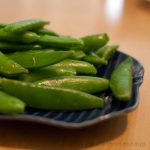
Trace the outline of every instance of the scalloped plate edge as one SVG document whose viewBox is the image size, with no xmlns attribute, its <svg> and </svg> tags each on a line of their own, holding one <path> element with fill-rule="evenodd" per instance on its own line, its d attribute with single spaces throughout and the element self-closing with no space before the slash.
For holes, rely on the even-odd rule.
<svg viewBox="0 0 150 150">
<path fill-rule="evenodd" d="M 121 115 L 126 114 L 132 111 L 136 108 L 137 108 L 137 107 L 139 103 L 139 86 L 137 86 L 136 88 L 137 94 L 138 92 L 137 99 L 137 100 L 135 104 L 131 107 L 129 107 L 125 109 L 115 112 L 98 117 L 97 117 L 94 119 L 82 122 L 83 123 L 73 123 L 69 122 L 69 123 L 61 121 L 54 120 L 52 119 L 48 119 L 41 117 L 37 116 L 23 115 L 13 115 L 15 116 L 9 115 L 4 115 L 0 116 L 0 119 L 6 120 L 27 121 L 33 122 L 46 124 L 48 125 L 52 125 L 57 127 L 70 128 L 81 128 L 90 126 L 111 118 L 113 118 Z"/>
</svg>

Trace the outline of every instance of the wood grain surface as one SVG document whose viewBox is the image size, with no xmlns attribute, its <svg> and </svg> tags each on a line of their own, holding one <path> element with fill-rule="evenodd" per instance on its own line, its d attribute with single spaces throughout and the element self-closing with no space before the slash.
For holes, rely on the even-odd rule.
<svg viewBox="0 0 150 150">
<path fill-rule="evenodd" d="M 50 126 L 28 122 L 20 122 L 0 120 L 0 150 L 78 150 L 82 149 L 91 150 L 150 150 L 150 2 L 146 2 L 146 0 L 91 0 L 0 0 L 0 22 L 10 23 L 15 21 L 34 18 L 40 18 L 52 21 L 50 27 L 62 34 L 71 35 L 75 37 L 81 37 L 88 34 L 106 32 L 110 35 L 111 43 L 118 44 L 120 45 L 120 50 L 138 59 L 143 65 L 145 69 L 144 81 L 140 89 L 140 103 L 137 109 L 127 115 L 112 119 L 84 129 L 74 130 L 61 129 Z"/>
</svg>

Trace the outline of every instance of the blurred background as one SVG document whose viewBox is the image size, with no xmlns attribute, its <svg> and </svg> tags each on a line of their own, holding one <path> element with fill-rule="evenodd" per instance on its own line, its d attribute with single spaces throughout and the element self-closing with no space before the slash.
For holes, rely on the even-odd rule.
<svg viewBox="0 0 150 150">
<path fill-rule="evenodd" d="M 6 0 L 0 0 L 0 22 L 10 23 L 15 21 L 33 18 L 40 18 L 52 21 L 49 27 L 57 31 L 58 33 L 63 34 L 71 35 L 76 37 L 80 37 L 89 34 L 100 33 L 107 32 L 110 36 L 112 43 L 116 43 L 120 45 L 120 48 L 129 53 L 132 54 L 132 51 L 141 52 L 143 48 L 147 49 L 147 53 L 150 53 L 148 50 L 150 35 L 150 2 L 143 0 L 114 0 L 116 1 L 110 0 L 12 0 L 14 1 Z"/>
</svg>

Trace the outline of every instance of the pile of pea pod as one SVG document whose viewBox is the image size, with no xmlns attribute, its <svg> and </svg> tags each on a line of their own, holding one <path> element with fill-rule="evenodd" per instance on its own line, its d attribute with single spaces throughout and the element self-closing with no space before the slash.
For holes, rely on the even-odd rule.
<svg viewBox="0 0 150 150">
<path fill-rule="evenodd" d="M 7 24 L 0 23 L 0 113 L 9 114 L 24 113 L 26 107 L 41 109 L 49 111 L 53 110 L 58 111 L 76 111 L 97 108 L 102 108 L 106 105 L 103 99 L 94 95 L 97 93 L 102 92 L 110 88 L 116 99 L 123 101 L 127 101 L 131 99 L 133 70 L 132 67 L 132 58 L 128 58 L 116 67 L 111 76 L 110 80 L 99 77 L 96 77 L 97 71 L 100 67 L 107 64 L 118 48 L 118 45 L 108 45 L 109 38 L 107 34 L 96 34 L 83 37 L 78 39 L 70 36 L 63 36 L 45 27 L 45 26 L 51 22 L 39 19 L 34 19 L 32 20 L 28 20 Z"/>
</svg>

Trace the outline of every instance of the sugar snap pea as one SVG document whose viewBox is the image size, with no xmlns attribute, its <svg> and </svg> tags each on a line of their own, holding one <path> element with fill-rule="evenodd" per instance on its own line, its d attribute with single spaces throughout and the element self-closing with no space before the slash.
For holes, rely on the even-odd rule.
<svg viewBox="0 0 150 150">
<path fill-rule="evenodd" d="M 0 91 L 0 113 L 5 114 L 14 114 L 23 113 L 25 108 L 25 103 L 19 99 L 6 93 L 2 91 Z"/>
<path fill-rule="evenodd" d="M 70 89 L 60 88 L 50 87 L 38 86 L 34 84 L 18 81 L 7 79 L 1 79 L 0 85 L 2 89 L 3 90 L 8 93 L 19 98 L 25 102 L 27 106 L 33 107 L 34 108 L 38 108 L 48 110 L 54 110 L 73 111 L 82 110 L 86 109 L 99 108 L 104 107 L 104 100 L 99 97 L 92 95 L 79 91 Z"/>
<path fill-rule="evenodd" d="M 1 51 L 5 53 L 13 52 L 18 51 L 31 50 L 29 49 L 35 50 L 33 49 L 37 50 L 35 49 L 41 49 L 41 46 L 36 44 L 37 45 L 29 44 L 24 44 L 12 43 L 0 42 L 0 51 Z"/>
<path fill-rule="evenodd" d="M 107 45 L 97 50 L 96 53 L 98 56 L 106 60 L 109 60 L 117 50 L 119 46 L 117 45 Z"/>
<path fill-rule="evenodd" d="M 71 59 L 80 60 L 86 56 L 86 54 L 81 50 L 75 50 L 72 56 L 71 55 Z"/>
<path fill-rule="evenodd" d="M 0 23 L 0 29 L 5 27 L 6 25 L 7 24 Z"/>
<path fill-rule="evenodd" d="M 49 24 L 49 21 L 47 21 L 39 19 L 34 19 L 30 20 L 26 20 L 13 23 L 6 25 L 4 28 L 5 31 L 17 33 L 24 32 L 30 30 L 36 29 L 42 27 L 47 24 Z"/>
<path fill-rule="evenodd" d="M 107 34 L 105 33 L 103 34 L 99 34 L 86 36 L 81 39 L 84 41 L 84 50 L 86 53 L 90 53 L 89 52 L 97 50 L 99 48 L 104 46 L 109 40 L 109 38 Z"/>
<path fill-rule="evenodd" d="M 94 93 L 103 91 L 108 89 L 109 85 L 109 81 L 106 79 L 98 77 L 84 76 L 61 76 L 59 77 L 54 77 L 47 79 L 40 80 L 35 82 L 36 84 L 49 87 L 54 87 L 65 88 L 77 90 L 89 93 Z"/>
<path fill-rule="evenodd" d="M 101 58 L 95 54 L 91 54 L 86 56 L 83 58 L 83 60 L 93 64 L 96 65 L 106 65 L 109 63 L 107 61 L 102 58 Z"/>
<path fill-rule="evenodd" d="M 24 81 L 31 82 L 39 80 L 48 78 L 52 77 L 63 76 L 75 76 L 76 74 L 76 70 L 74 68 L 70 67 L 65 67 L 53 66 L 54 65 L 50 66 L 34 70 L 31 71 L 27 74 L 23 74 L 19 75 L 16 79 Z"/>
<path fill-rule="evenodd" d="M 54 36 L 59 36 L 56 32 L 50 29 L 42 28 L 34 30 L 34 32 L 41 35 L 46 35 L 44 34 Z"/>
<path fill-rule="evenodd" d="M 64 60 L 54 65 L 55 66 L 68 67 L 72 67 L 76 69 L 78 75 L 79 74 L 84 74 L 91 75 L 95 75 L 97 72 L 96 68 L 94 67 L 95 66 L 87 62 L 77 60 L 67 59 L 65 60 Z"/>
<path fill-rule="evenodd" d="M 0 74 L 4 75 L 5 76 L 9 76 L 18 74 L 23 73 L 28 73 L 28 70 L 24 68 L 23 67 L 12 60 L 10 59 L 5 55 L 1 52 L 0 53 Z"/>
<path fill-rule="evenodd" d="M 13 42 L 29 43 L 31 43 L 37 41 L 38 41 L 39 37 L 36 33 L 32 32 L 29 32 L 29 31 L 22 34 L 17 34 L 9 32 L 7 32 L 2 29 L 0 31 L 0 40 L 4 41 Z"/>
<path fill-rule="evenodd" d="M 110 80 L 110 87 L 114 96 L 119 100 L 122 101 L 127 101 L 131 100 L 132 87 L 133 77 L 132 60 L 132 58 L 129 58 L 127 59 L 118 65 L 112 73 Z"/>
<path fill-rule="evenodd" d="M 42 44 L 40 45 L 56 48 L 63 48 L 67 49 L 82 48 L 83 46 L 83 41 L 78 39 L 73 38 L 65 36 L 61 36 L 61 38 L 59 35 L 59 37 L 47 35 L 42 35 L 44 36 L 40 36 L 39 40 L 39 44 Z"/>
<path fill-rule="evenodd" d="M 24 67 L 30 69 L 36 68 L 43 67 L 57 63 L 71 56 L 74 53 L 71 51 L 56 51 L 49 49 L 51 50 L 34 50 L 26 51 L 11 53 L 7 55 L 8 57 Z"/>
</svg>

